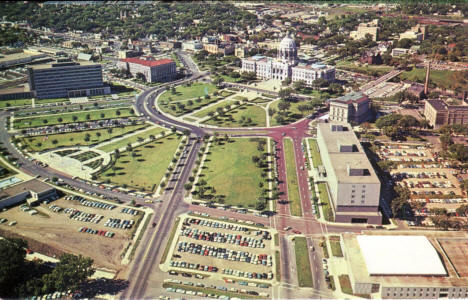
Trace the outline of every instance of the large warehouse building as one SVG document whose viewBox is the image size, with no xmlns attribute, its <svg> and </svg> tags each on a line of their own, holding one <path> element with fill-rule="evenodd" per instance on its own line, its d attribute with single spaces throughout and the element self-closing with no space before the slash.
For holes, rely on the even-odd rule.
<svg viewBox="0 0 468 300">
<path fill-rule="evenodd" d="M 75 97 L 92 96 L 101 95 L 110 93 L 110 87 L 104 85 L 102 75 L 102 68 L 100 64 L 85 62 L 80 63 L 67 61 L 48 64 L 35 65 L 28 68 L 28 74 L 29 86 L 35 97 L 40 99 L 47 98 Z"/>
<path fill-rule="evenodd" d="M 352 126 L 346 123 L 330 122 L 332 123 L 318 123 L 317 128 L 317 142 L 325 171 L 320 180 L 327 182 L 335 214 L 335 222 L 381 224 L 382 220 L 382 216 L 378 210 L 380 197 L 380 182 L 358 139 L 352 130 Z"/>
<path fill-rule="evenodd" d="M 465 239 L 458 239 L 432 238 L 432 243 L 426 236 L 396 235 L 357 235 L 350 233 L 343 234 L 342 245 L 354 294 L 373 294 L 378 293 L 378 297 L 385 299 L 422 299 L 445 298 L 468 298 L 468 277 L 462 272 L 467 266 L 466 257 L 458 257 L 460 253 L 468 252 L 468 244 Z M 457 250 L 453 251 L 450 245 L 456 244 Z"/>
</svg>

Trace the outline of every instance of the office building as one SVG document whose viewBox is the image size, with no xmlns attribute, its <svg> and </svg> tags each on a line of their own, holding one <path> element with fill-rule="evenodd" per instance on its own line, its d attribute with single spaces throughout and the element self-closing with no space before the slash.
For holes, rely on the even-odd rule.
<svg viewBox="0 0 468 300">
<path fill-rule="evenodd" d="M 235 50 L 235 44 L 222 42 L 224 43 L 214 43 L 204 44 L 204 50 L 211 54 L 220 54 L 227 55 L 234 54 Z"/>
<path fill-rule="evenodd" d="M 368 96 L 361 92 L 353 92 L 338 98 L 330 100 L 330 105 L 329 118 L 331 121 L 348 122 L 359 123 L 367 121 L 372 117 L 371 108 L 371 102 Z"/>
<path fill-rule="evenodd" d="M 28 181 L 19 183 L 11 186 L 0 191 L 0 209 L 18 204 L 26 201 L 27 199 L 29 204 L 34 204 L 43 200 L 57 196 L 56 189 L 53 187 L 43 182 L 36 179 L 33 179 Z"/>
<path fill-rule="evenodd" d="M 317 141 L 323 164 L 324 172 L 319 180 L 327 183 L 331 204 L 335 213 L 335 221 L 349 223 L 362 223 L 381 224 L 382 220 L 381 214 L 378 210 L 380 197 L 380 182 L 358 139 L 352 130 L 351 124 L 335 122 L 329 123 L 318 123 L 317 128 Z"/>
<path fill-rule="evenodd" d="M 448 125 L 459 124 L 468 125 L 468 106 L 465 101 L 463 105 L 447 105 L 444 101 L 440 100 L 426 100 L 424 108 L 424 117 L 428 120 L 429 124 L 435 128 L 440 127 L 444 125 Z"/>
<path fill-rule="evenodd" d="M 73 62 L 67 61 L 48 64 L 36 65 L 28 68 L 29 86 L 34 96 L 39 99 L 48 98 L 74 97 L 93 96 L 106 94 L 110 94 L 110 87 L 104 85 L 102 77 L 102 69 L 101 65 L 88 62 Z"/>
<path fill-rule="evenodd" d="M 175 62 L 169 59 L 165 59 L 157 60 L 151 57 L 140 57 L 138 58 L 129 58 L 120 60 L 117 64 L 119 68 L 127 70 L 135 77 L 136 77 L 138 73 L 144 74 L 146 82 L 165 82 L 173 80 L 177 76 L 176 66 Z"/>
<path fill-rule="evenodd" d="M 463 254 L 468 252 L 468 245 L 465 239 L 450 237 L 429 237 L 418 235 L 358 235 L 350 233 L 342 234 L 341 244 L 346 260 L 349 277 L 354 294 L 378 294 L 377 298 L 386 299 L 420 299 L 455 298 L 467 299 L 468 295 L 468 279 L 466 258 Z"/>
</svg>

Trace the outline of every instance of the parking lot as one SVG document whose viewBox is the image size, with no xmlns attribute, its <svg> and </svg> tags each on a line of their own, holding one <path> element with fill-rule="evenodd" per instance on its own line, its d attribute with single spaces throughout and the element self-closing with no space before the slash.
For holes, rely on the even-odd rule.
<svg viewBox="0 0 468 300">
<path fill-rule="evenodd" d="M 222 294 L 234 297 L 268 297 L 270 285 L 274 279 L 274 245 L 271 231 L 262 228 L 239 223 L 211 219 L 195 215 L 186 215 L 181 219 L 163 268 L 168 271 L 168 279 L 164 280 L 164 287 L 172 298 L 176 293 L 202 297 L 215 297 Z"/>
<path fill-rule="evenodd" d="M 411 193 L 411 200 L 424 203 L 424 208 L 417 212 L 418 215 L 426 215 L 429 208 L 445 208 L 453 212 L 460 204 L 466 202 L 462 194 L 459 181 L 457 179 L 458 170 L 454 169 L 449 162 L 442 159 L 433 153 L 430 149 L 423 145 L 397 144 L 383 144 L 378 154 L 381 160 L 389 160 L 396 163 L 396 167 L 390 171 L 392 178 L 392 183 L 408 188 Z"/>
<path fill-rule="evenodd" d="M 49 203 L 43 203 L 31 209 L 16 206 L 0 213 L 0 218 L 8 220 L 0 224 L 0 229 L 17 234 L 28 240 L 35 240 L 61 252 L 69 252 L 91 257 L 97 266 L 116 270 L 120 269 L 121 262 L 121 255 L 129 243 L 143 213 L 135 214 L 121 211 L 125 208 L 102 202 L 85 199 L 79 196 L 68 195 Z M 16 221 L 16 225 L 8 226 L 12 221 Z M 31 215 L 31 211 L 37 211 Z M 135 209 L 127 208 L 132 211 Z"/>
</svg>

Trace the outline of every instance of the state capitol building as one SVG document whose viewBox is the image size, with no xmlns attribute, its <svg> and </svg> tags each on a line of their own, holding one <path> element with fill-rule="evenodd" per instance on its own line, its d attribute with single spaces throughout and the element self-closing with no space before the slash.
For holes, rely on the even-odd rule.
<svg viewBox="0 0 468 300">
<path fill-rule="evenodd" d="M 319 64 L 308 64 L 300 62 L 297 56 L 297 47 L 295 42 L 288 33 L 280 43 L 276 59 L 260 55 L 256 55 L 242 60 L 242 72 L 254 72 L 259 79 L 275 79 L 284 80 L 290 77 L 292 82 L 303 81 L 307 85 L 312 85 L 313 81 L 319 78 L 322 78 L 329 81 L 334 81 L 335 77 L 335 67 Z"/>
</svg>

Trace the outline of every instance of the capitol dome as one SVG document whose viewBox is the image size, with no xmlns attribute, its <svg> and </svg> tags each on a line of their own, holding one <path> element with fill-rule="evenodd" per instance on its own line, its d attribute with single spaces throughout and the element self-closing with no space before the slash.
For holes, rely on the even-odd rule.
<svg viewBox="0 0 468 300">
<path fill-rule="evenodd" d="M 289 33 L 282 39 L 282 40 L 279 45 L 278 49 L 278 53 L 277 57 L 280 61 L 288 63 L 295 64 L 297 63 L 297 48 L 296 44 L 294 40 Z"/>
</svg>

